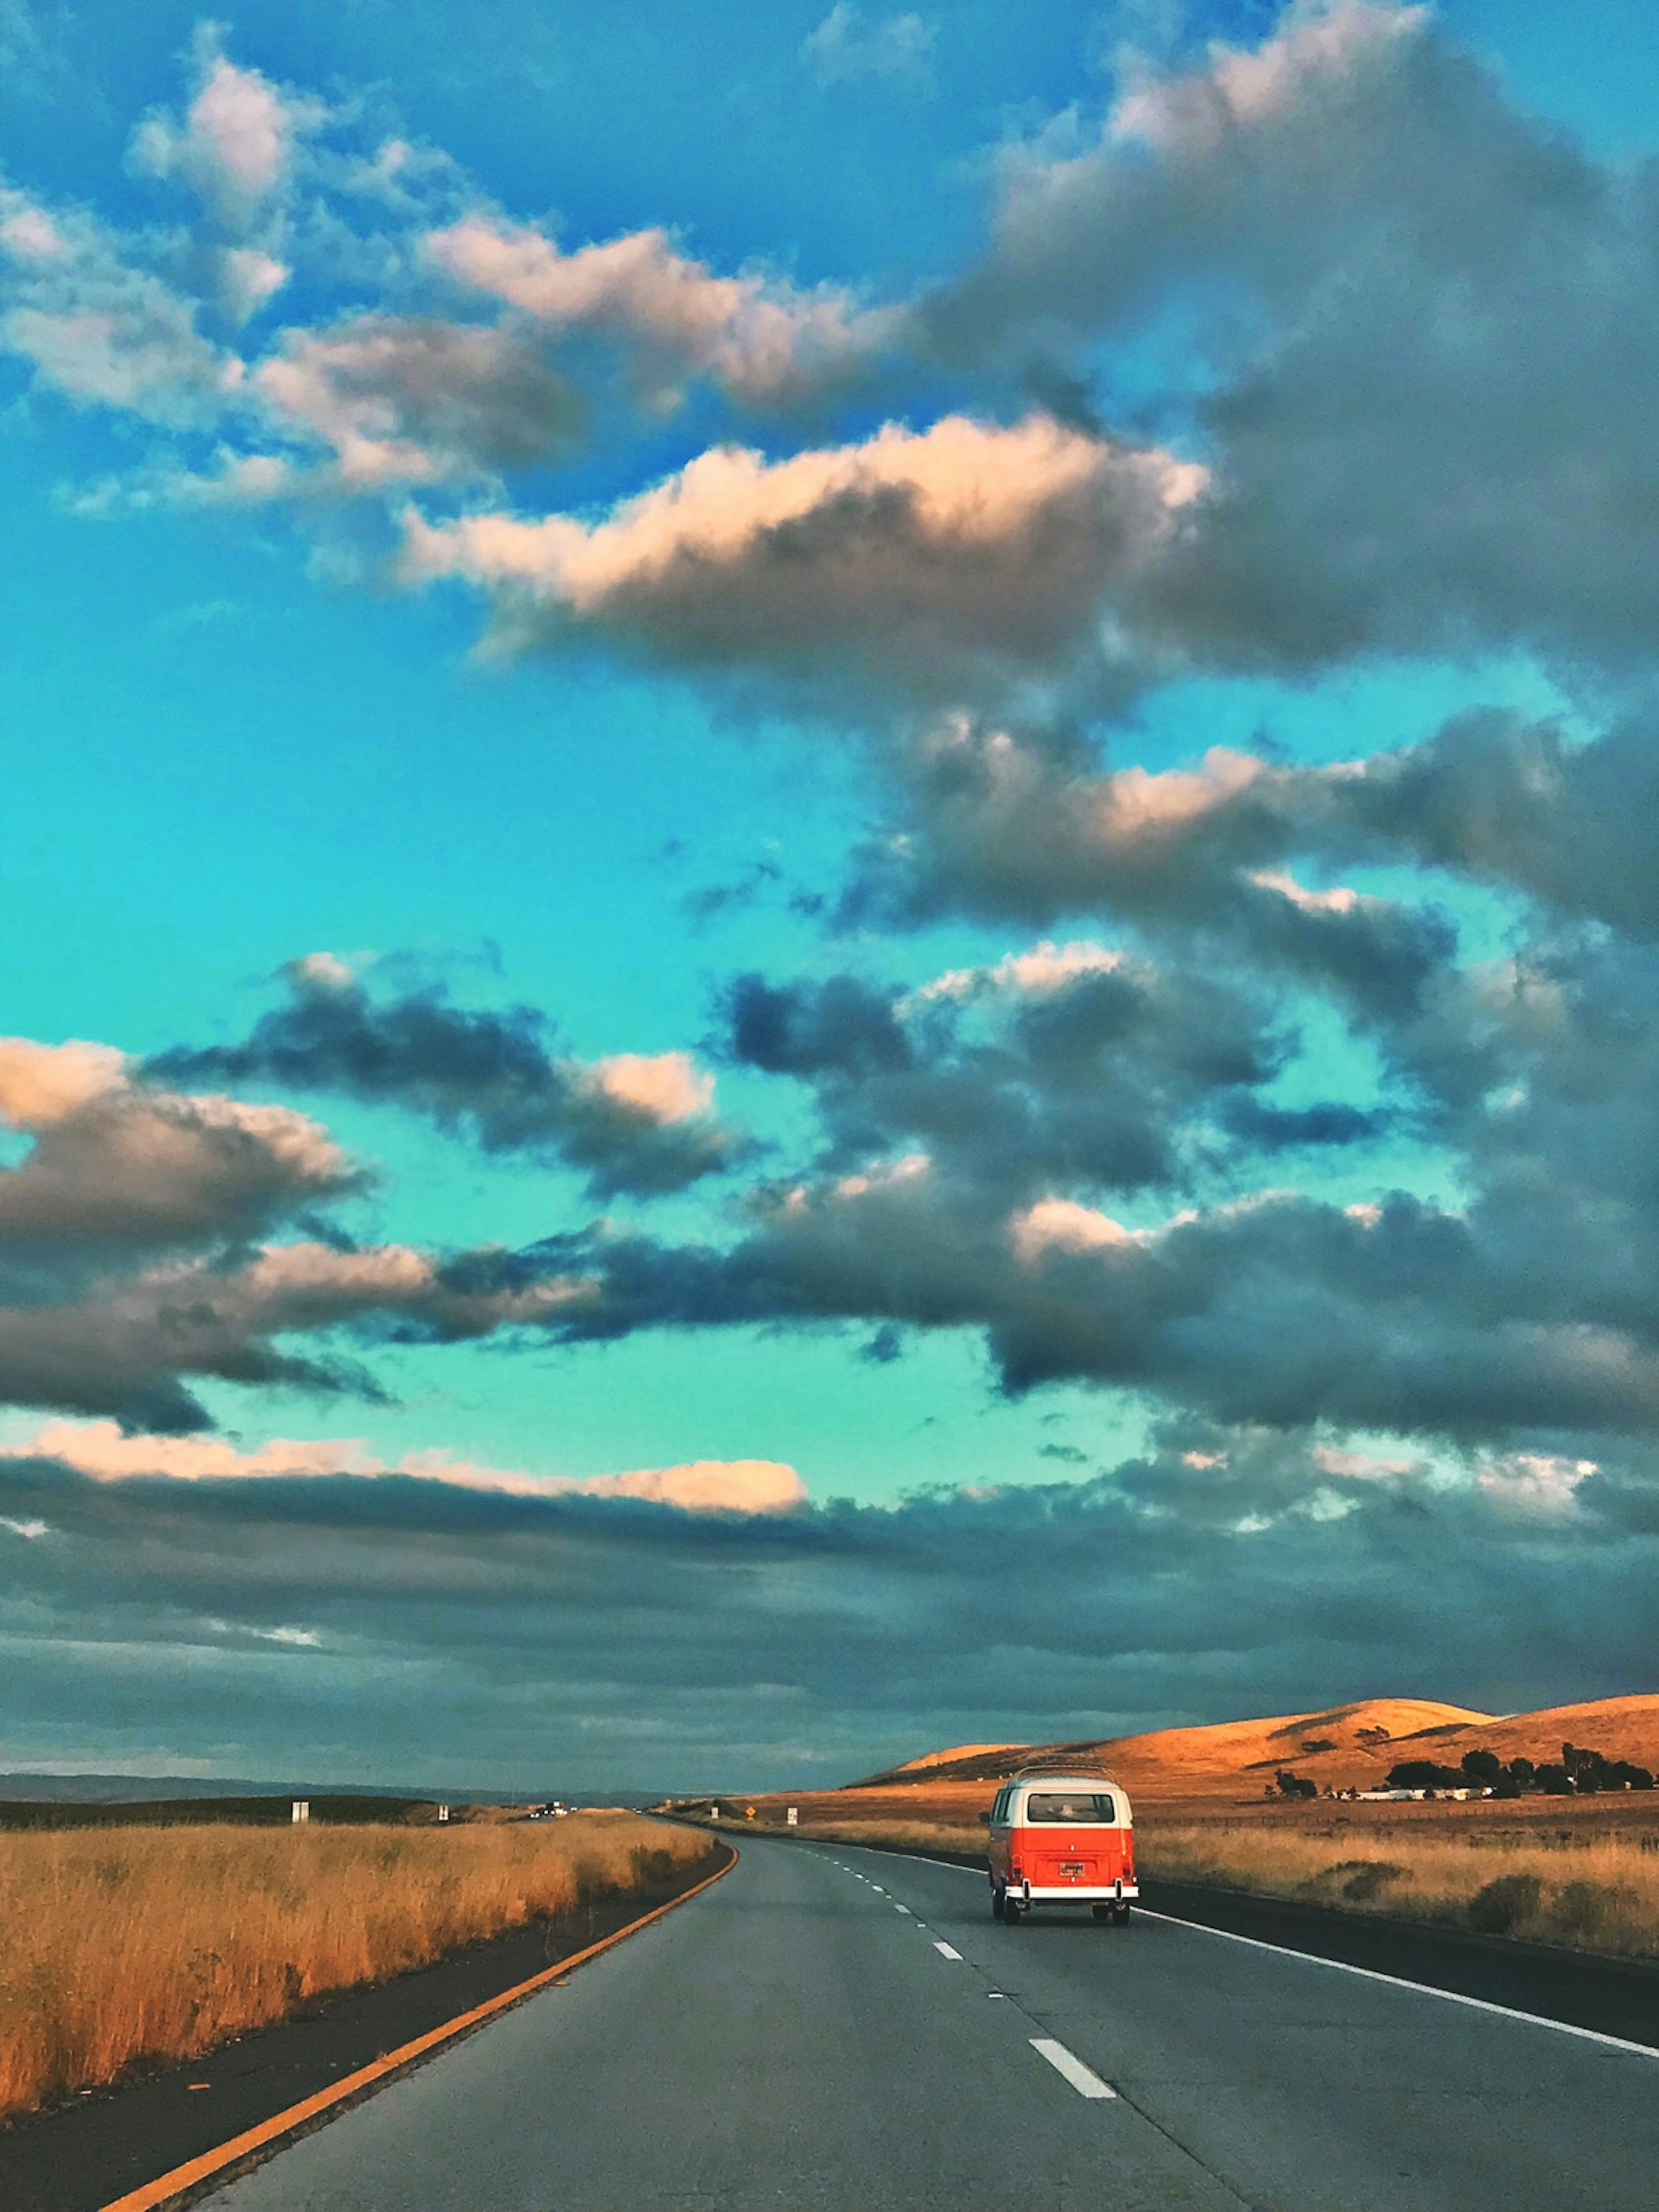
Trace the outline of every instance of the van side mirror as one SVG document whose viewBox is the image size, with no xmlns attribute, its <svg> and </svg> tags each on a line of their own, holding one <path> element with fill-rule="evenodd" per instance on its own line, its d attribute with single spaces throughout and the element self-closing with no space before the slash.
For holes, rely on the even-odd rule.
<svg viewBox="0 0 1659 2212">
<path fill-rule="evenodd" d="M 991 1814 L 988 1811 L 982 1811 L 978 1817 L 981 1825 L 988 1827 L 991 1824 Z"/>
</svg>

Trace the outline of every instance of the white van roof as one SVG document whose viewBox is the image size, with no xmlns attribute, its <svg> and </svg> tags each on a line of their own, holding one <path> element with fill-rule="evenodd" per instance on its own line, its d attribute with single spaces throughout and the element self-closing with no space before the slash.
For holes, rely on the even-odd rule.
<svg viewBox="0 0 1659 2212">
<path fill-rule="evenodd" d="M 1028 1786 L 1045 1788 L 1064 1788 L 1079 1790 L 1121 1790 L 1123 1786 L 1108 1773 L 1078 1769 L 1036 1767 L 1019 1771 L 1009 1778 L 1009 1786 Z"/>
</svg>

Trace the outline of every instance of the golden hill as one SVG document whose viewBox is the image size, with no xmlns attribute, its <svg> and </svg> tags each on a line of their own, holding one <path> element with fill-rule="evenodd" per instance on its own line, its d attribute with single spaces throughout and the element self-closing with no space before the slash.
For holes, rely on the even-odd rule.
<svg viewBox="0 0 1659 2212">
<path fill-rule="evenodd" d="M 1103 1765 L 1139 1800 L 1260 1797 L 1271 1789 L 1278 1769 L 1289 1768 L 1328 1789 L 1376 1784 L 1396 1761 L 1421 1758 L 1455 1766 L 1468 1749 L 1488 1747 L 1507 1760 L 1522 1753 L 1537 1762 L 1557 1759 L 1566 1740 L 1659 1771 L 1659 1696 L 1643 1693 L 1499 1717 L 1434 1700 L 1379 1698 L 1304 1712 L 1063 1744 L 962 1745 L 927 1753 L 837 1791 L 787 1794 L 806 1819 L 882 1818 L 974 1820 L 1000 1780 L 1032 1758 L 1067 1755 Z"/>
<path fill-rule="evenodd" d="M 1025 1747 L 1001 1741 L 961 1745 L 926 1753 L 906 1762 L 872 1780 L 886 1780 L 889 1775 L 895 1777 L 917 1773 L 1007 1753 L 1024 1752 Z"/>
</svg>

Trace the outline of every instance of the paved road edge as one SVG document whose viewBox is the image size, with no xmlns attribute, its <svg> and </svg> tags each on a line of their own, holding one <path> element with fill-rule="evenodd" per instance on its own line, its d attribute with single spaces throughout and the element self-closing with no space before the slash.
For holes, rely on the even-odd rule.
<svg viewBox="0 0 1659 2212">
<path fill-rule="evenodd" d="M 564 1977 L 702 1893 L 732 1870 L 739 1855 L 726 1838 L 720 1838 L 732 1853 L 727 1863 L 684 1892 L 621 1929 L 378 2058 L 344 2078 L 101 2208 L 101 2212 L 169 2212 L 192 2201 L 208 2184 L 223 2181 L 410 2067 Z"/>
</svg>

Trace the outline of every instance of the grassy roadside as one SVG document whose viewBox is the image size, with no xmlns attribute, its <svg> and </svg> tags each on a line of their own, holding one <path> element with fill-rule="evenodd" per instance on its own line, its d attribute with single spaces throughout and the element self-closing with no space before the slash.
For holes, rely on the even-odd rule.
<svg viewBox="0 0 1659 2212">
<path fill-rule="evenodd" d="M 1344 1910 L 1468 1928 L 1602 1955 L 1659 1960 L 1659 1838 L 1632 1833 L 1542 1835 L 1512 1830 L 1367 1834 L 1354 1825 L 1304 1833 L 1241 1820 L 1236 1822 L 1148 1823 L 1141 1832 L 1139 1857 L 1142 1875 L 1336 1906 Z"/>
<path fill-rule="evenodd" d="M 705 1838 L 623 1813 L 588 1812 L 556 1823 L 435 1827 L 101 1829 L 0 1835 L 0 2117 L 13 2117 L 76 2091 L 112 2082 L 130 2065 L 198 2057 L 229 2036 L 280 2020 L 316 1996 L 424 1965 L 457 1948 L 669 1875 L 702 1856 Z"/>
<path fill-rule="evenodd" d="M 1368 1824 L 1346 1807 L 1340 1820 L 1313 1825 L 1243 1812 L 1235 1819 L 1168 1820 L 1148 1809 L 1137 1824 L 1137 1862 L 1143 1879 L 1187 1882 L 1389 1917 L 1471 1929 L 1606 1956 L 1659 1960 L 1659 1833 L 1651 1829 L 1499 1826 L 1488 1820 Z M 975 1822 L 864 1819 L 804 1820 L 791 1833 L 813 1839 L 983 1856 L 986 1832 Z M 778 1823 L 769 1819 L 754 1824 L 761 1833 L 778 1833 Z"/>
</svg>

